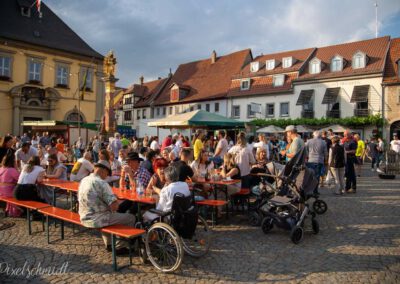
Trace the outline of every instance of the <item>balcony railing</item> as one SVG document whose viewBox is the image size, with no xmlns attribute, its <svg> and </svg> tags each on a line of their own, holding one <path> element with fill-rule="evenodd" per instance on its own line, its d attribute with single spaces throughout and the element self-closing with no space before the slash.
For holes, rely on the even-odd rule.
<svg viewBox="0 0 400 284">
<path fill-rule="evenodd" d="M 370 115 L 370 113 L 371 113 L 369 109 L 355 109 L 354 112 L 354 116 L 359 117 L 366 117 Z"/>
<path fill-rule="evenodd" d="M 312 110 L 303 110 L 301 113 L 301 117 L 304 118 L 314 118 L 314 111 Z"/>
<path fill-rule="evenodd" d="M 326 117 L 331 118 L 340 118 L 340 110 L 328 110 L 326 113 Z"/>
</svg>

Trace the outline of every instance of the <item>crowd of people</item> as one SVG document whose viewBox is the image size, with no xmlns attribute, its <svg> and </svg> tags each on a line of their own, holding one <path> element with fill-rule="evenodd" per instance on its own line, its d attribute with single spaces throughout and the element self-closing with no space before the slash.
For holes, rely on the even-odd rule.
<svg viewBox="0 0 400 284">
<path fill-rule="evenodd" d="M 203 181 L 214 178 L 240 180 L 236 184 L 228 186 L 228 194 L 232 195 L 244 188 L 251 189 L 258 184 L 252 173 L 267 172 L 267 163 L 272 161 L 284 163 L 290 160 L 305 146 L 308 154 L 306 166 L 313 170 L 320 183 L 321 187 L 334 181 L 336 194 L 357 193 L 357 178 L 361 173 L 359 166 L 367 157 L 371 159 L 371 169 L 375 170 L 382 161 L 385 145 L 381 138 L 363 142 L 358 134 L 353 135 L 348 129 L 339 137 L 331 131 L 315 131 L 310 139 L 301 138 L 295 126 L 287 126 L 283 137 L 259 135 L 256 139 L 241 132 L 235 137 L 235 144 L 226 131 L 220 130 L 215 137 L 202 130 L 197 130 L 192 139 L 179 133 L 169 135 L 160 142 L 158 136 L 130 139 L 117 133 L 111 139 L 107 140 L 100 136 L 94 136 L 86 143 L 80 138 L 72 145 L 65 144 L 63 138 L 48 134 L 16 137 L 7 134 L 0 143 L 0 195 L 25 200 L 32 200 L 50 202 L 48 189 L 40 184 L 44 179 L 51 178 L 81 182 L 78 193 L 79 211 L 82 223 L 88 227 L 102 227 L 115 224 L 135 225 L 136 204 L 127 200 L 118 200 L 112 191 L 112 186 L 135 191 L 139 194 L 151 196 L 157 200 L 157 209 L 167 211 L 171 209 L 174 194 L 178 192 L 188 197 L 191 193 L 187 182 L 198 182 L 195 199 L 199 200 L 208 198 L 210 194 L 209 185 Z M 5 211 L 10 217 L 20 217 L 24 212 L 18 207 L 7 203 Z M 400 140 L 396 135 L 389 145 L 393 151 L 400 153 Z M 149 221 L 154 217 L 154 213 L 144 212 L 144 221 Z M 104 240 L 108 249 L 110 244 L 109 236 L 104 235 Z M 117 247 L 124 248 L 124 242 L 119 242 Z"/>
</svg>

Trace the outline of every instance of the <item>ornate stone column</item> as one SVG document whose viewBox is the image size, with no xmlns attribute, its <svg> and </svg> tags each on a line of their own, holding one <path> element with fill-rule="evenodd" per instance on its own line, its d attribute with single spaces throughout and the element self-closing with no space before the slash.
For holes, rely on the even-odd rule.
<svg viewBox="0 0 400 284">
<path fill-rule="evenodd" d="M 21 135 L 22 133 L 21 120 L 20 114 L 21 94 L 21 88 L 15 88 L 17 89 L 12 89 L 10 92 L 10 96 L 12 99 L 13 112 L 12 119 L 12 133 L 10 134 L 17 135 Z"/>
</svg>

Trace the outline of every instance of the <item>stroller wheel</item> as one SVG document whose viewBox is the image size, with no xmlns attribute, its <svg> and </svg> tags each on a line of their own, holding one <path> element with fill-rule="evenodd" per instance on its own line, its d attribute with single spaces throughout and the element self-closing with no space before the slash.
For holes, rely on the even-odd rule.
<svg viewBox="0 0 400 284">
<path fill-rule="evenodd" d="M 290 237 L 292 241 L 294 244 L 298 244 L 302 241 L 304 233 L 303 228 L 299 226 L 295 226 L 291 231 Z"/>
<path fill-rule="evenodd" d="M 253 212 L 250 212 L 248 216 L 250 225 L 255 226 L 260 226 L 262 219 L 261 221 L 261 216 L 255 211 L 251 211 Z"/>
<path fill-rule="evenodd" d="M 262 230 L 266 235 L 273 227 L 273 218 L 272 218 L 268 216 L 266 217 L 262 220 L 261 226 Z"/>
<path fill-rule="evenodd" d="M 314 218 L 312 218 L 312 226 L 313 234 L 318 234 L 319 232 L 319 225 L 318 221 Z"/>
<path fill-rule="evenodd" d="M 313 204 L 313 210 L 318 214 L 323 214 L 327 211 L 328 207 L 325 201 L 321 200 L 317 199 L 319 200 L 315 200 Z"/>
</svg>

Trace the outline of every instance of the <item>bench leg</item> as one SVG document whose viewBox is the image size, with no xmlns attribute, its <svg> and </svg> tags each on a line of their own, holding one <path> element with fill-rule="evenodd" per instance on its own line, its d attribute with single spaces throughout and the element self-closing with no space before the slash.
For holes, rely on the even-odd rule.
<svg viewBox="0 0 400 284">
<path fill-rule="evenodd" d="M 46 219 L 46 224 L 47 240 L 48 244 L 50 244 L 50 237 L 49 226 L 50 228 L 49 223 L 49 217 L 47 214 Z"/>
<path fill-rule="evenodd" d="M 32 234 L 31 221 L 31 209 L 27 208 L 27 218 L 28 234 L 30 235 Z"/>
<path fill-rule="evenodd" d="M 64 240 L 64 222 L 65 221 L 61 220 L 61 239 Z"/>
<path fill-rule="evenodd" d="M 56 207 L 56 189 L 55 187 L 53 191 L 52 202 L 54 207 Z"/>
<path fill-rule="evenodd" d="M 113 267 L 114 271 L 117 271 L 118 269 L 117 263 L 116 250 L 116 238 L 114 234 L 111 234 L 111 239 L 112 255 Z"/>
<path fill-rule="evenodd" d="M 44 215 L 42 215 L 42 221 L 41 219 L 42 225 L 42 230 L 44 233 L 45 229 L 45 222 Z"/>
</svg>

